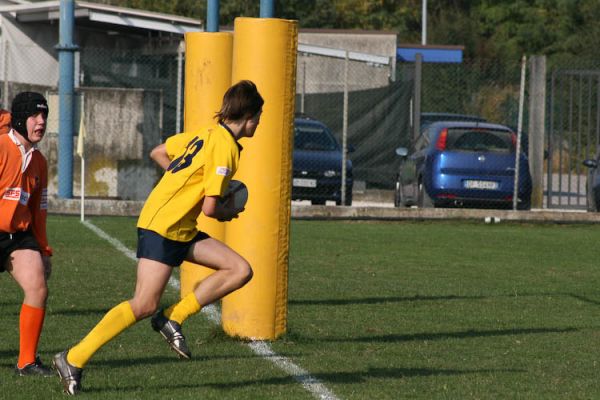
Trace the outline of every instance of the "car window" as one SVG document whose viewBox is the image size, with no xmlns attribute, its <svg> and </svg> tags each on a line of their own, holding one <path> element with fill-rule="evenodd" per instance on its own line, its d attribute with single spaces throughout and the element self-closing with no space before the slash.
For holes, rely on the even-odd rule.
<svg viewBox="0 0 600 400">
<path fill-rule="evenodd" d="M 436 122 L 447 121 L 465 121 L 482 122 L 486 122 L 486 119 L 482 117 L 471 115 L 456 114 L 446 113 L 426 113 L 421 115 L 421 126 L 422 128 L 426 127 L 431 124 Z"/>
<path fill-rule="evenodd" d="M 500 152 L 509 153 L 514 151 L 513 132 L 502 130 L 482 129 L 448 128 L 447 150 L 489 152 Z"/>
<path fill-rule="evenodd" d="M 318 126 L 296 125 L 294 132 L 294 148 L 301 150 L 327 151 L 337 150 L 337 143 L 331 134 L 325 129 Z"/>
</svg>

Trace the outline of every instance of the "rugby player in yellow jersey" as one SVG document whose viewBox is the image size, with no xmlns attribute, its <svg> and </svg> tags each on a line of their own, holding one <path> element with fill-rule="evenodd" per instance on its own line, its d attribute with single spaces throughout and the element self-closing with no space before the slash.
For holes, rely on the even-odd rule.
<svg viewBox="0 0 600 400">
<path fill-rule="evenodd" d="M 151 151 L 150 157 L 167 171 L 147 199 L 138 221 L 138 261 L 136 286 L 133 298 L 119 304 L 107 312 L 101 321 L 75 346 L 54 356 L 53 363 L 67 394 L 74 395 L 81 390 L 82 369 L 99 348 L 137 322 L 154 314 L 151 320 L 152 328 L 159 332 L 182 358 L 190 358 L 191 354 L 181 331 L 181 325 L 188 317 L 199 312 L 201 308 L 244 286 L 252 278 L 252 269 L 247 261 L 226 245 L 198 230 L 196 226 L 199 213 L 224 221 L 235 219 L 242 210 L 229 208 L 219 201 L 238 166 L 241 147 L 237 142 L 240 138 L 253 136 L 259 123 L 264 101 L 253 82 L 245 80 L 234 85 L 225 93 L 221 109 L 216 115 L 218 123 L 207 128 L 175 135 Z M 216 271 L 198 284 L 195 290 L 177 303 L 163 310 L 156 312 L 162 294 L 174 267 L 178 266 L 186 260 L 212 268 Z"/>
</svg>

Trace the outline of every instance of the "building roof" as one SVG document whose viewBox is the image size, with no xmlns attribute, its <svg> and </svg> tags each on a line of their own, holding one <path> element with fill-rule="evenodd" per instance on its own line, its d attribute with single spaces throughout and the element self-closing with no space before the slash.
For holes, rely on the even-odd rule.
<svg viewBox="0 0 600 400">
<path fill-rule="evenodd" d="M 181 34 L 191 31 L 202 31 L 201 21 L 190 18 L 129 8 L 80 1 L 75 1 L 75 25 L 96 25 L 100 24 L 104 26 L 111 25 L 116 29 L 143 30 Z M 0 13 L 9 13 L 20 22 L 24 23 L 31 22 L 57 22 L 60 18 L 60 0 L 31 3 L 23 3 L 11 5 L 0 5 Z"/>
<path fill-rule="evenodd" d="M 464 46 L 432 45 L 399 45 L 397 49 L 397 60 L 400 62 L 414 62 L 417 54 L 421 54 L 423 62 L 432 63 L 462 63 L 463 57 Z"/>
</svg>

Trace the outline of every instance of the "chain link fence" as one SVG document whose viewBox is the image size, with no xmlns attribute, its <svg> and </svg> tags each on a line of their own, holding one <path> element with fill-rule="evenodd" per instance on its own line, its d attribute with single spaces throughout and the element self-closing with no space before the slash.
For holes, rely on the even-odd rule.
<svg viewBox="0 0 600 400">
<path fill-rule="evenodd" d="M 519 102 L 521 95 L 521 71 L 519 62 L 507 66 L 476 59 L 458 64 L 428 63 L 399 64 L 398 70 L 401 76 L 415 83 L 414 98 L 420 99 L 420 103 L 411 105 L 410 145 L 403 148 L 394 190 L 394 202 L 395 206 L 444 207 L 511 208 L 530 209 L 532 185 L 527 156 L 528 148 L 527 131 L 518 136 Z M 527 126 L 527 111 L 523 105 L 522 130 Z"/>
<path fill-rule="evenodd" d="M 407 130 L 408 122 L 405 112 L 408 108 L 410 96 L 407 83 L 395 81 L 394 64 L 387 59 L 375 62 L 346 54 L 340 57 L 300 53 L 298 60 L 298 70 L 296 108 L 298 115 L 296 120 L 292 198 L 300 200 L 309 200 L 314 204 L 325 204 L 329 201 L 341 204 L 351 205 L 354 192 L 363 192 L 368 188 L 389 188 L 393 179 L 396 161 L 393 150 Z M 334 139 L 318 145 L 303 139 L 317 128 L 321 137 L 333 135 Z"/>
<path fill-rule="evenodd" d="M 419 135 L 415 135 L 415 63 L 375 62 L 350 56 L 340 57 L 300 51 L 298 57 L 293 193 L 294 200 L 309 201 L 314 204 L 333 204 L 390 206 L 445 206 L 510 207 L 513 201 L 516 145 L 514 136 L 499 134 L 496 127 L 474 129 L 480 136 L 453 127 L 446 134 L 446 151 L 456 145 L 457 164 L 441 166 L 441 175 L 457 177 L 440 183 L 459 185 L 434 188 L 434 179 L 418 175 L 420 165 L 405 162 L 428 146 L 417 148 Z M 182 127 L 182 105 L 183 55 L 175 53 L 151 54 L 141 51 L 82 48 L 77 57 L 77 91 L 87 135 L 84 148 L 88 163 L 84 173 L 86 194 L 96 197 L 142 200 L 161 174 L 148 160 L 147 151 Z M 547 73 L 545 159 L 544 207 L 585 208 L 589 169 L 581 163 L 592 158 L 598 162 L 597 150 L 600 144 L 600 83 L 598 63 L 573 61 L 569 64 L 551 65 Z M 422 64 L 420 87 L 421 134 L 427 132 L 427 116 L 441 115 L 438 119 L 458 115 L 505 126 L 517 134 L 521 74 L 519 61 L 503 66 L 483 59 L 455 64 Z M 52 110 L 58 110 L 57 92 L 58 70 L 55 62 L 41 63 L 39 54 L 56 55 L 55 49 L 19 48 L 19 58 L 12 57 L 11 49 L 3 41 L 0 83 L 2 104 L 5 109 L 15 94 L 22 90 L 36 90 L 49 95 Z M 58 112 L 51 112 L 47 137 L 42 146 L 51 167 L 51 193 L 56 193 Z M 522 122 L 523 132 L 521 149 L 528 154 L 528 86 L 526 85 Z M 477 158 L 483 155 L 490 162 L 495 160 L 503 172 L 499 178 Z M 441 131 L 428 133 L 424 141 L 434 152 Z M 79 195 L 81 175 L 74 167 L 74 194 Z M 520 188 L 528 179 L 519 178 L 517 196 L 526 196 L 530 188 Z M 368 203 L 369 193 L 378 193 L 377 202 Z M 74 143 L 77 139 L 80 119 L 77 115 Z M 470 191 L 476 194 L 471 203 L 465 193 Z M 397 148 L 406 148 L 406 155 L 397 155 Z M 456 136 L 469 133 L 461 142 Z M 518 176 L 526 170 L 527 158 Z M 493 196 L 502 191 L 500 201 Z"/>
<path fill-rule="evenodd" d="M 600 139 L 600 60 L 570 59 L 556 62 L 548 76 L 549 99 L 548 108 L 548 146 L 547 203 L 549 207 L 557 208 L 598 210 L 600 196 L 595 167 L 599 161 Z M 583 165 L 586 160 L 590 160 L 589 168 Z"/>
</svg>

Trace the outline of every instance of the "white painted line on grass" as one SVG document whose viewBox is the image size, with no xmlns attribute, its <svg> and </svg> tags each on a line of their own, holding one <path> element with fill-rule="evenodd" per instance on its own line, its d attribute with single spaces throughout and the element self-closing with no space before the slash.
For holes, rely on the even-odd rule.
<svg viewBox="0 0 600 400">
<path fill-rule="evenodd" d="M 262 357 L 267 359 L 274 363 L 275 365 L 289 374 L 303 386 L 308 391 L 313 394 L 316 398 L 324 400 L 337 400 L 338 398 L 321 383 L 316 378 L 312 377 L 309 373 L 298 366 L 285 357 L 280 356 L 273 352 L 268 343 L 264 341 L 253 341 L 248 343 L 248 345 L 254 352 Z"/>
<path fill-rule="evenodd" d="M 277 355 L 271 348 L 267 342 L 256 340 L 246 344 L 256 354 L 270 361 L 282 370 L 288 373 L 297 381 L 309 392 L 319 399 L 324 400 L 339 400 L 336 396 L 314 377 L 285 357 Z M 127 257 L 137 263 L 136 253 L 129 249 L 119 241 L 88 221 L 85 220 L 81 222 L 100 237 L 107 241 Z M 202 311 L 209 320 L 216 324 L 220 324 L 221 319 L 219 310 L 213 305 L 203 307 Z M 176 290 L 180 290 L 180 283 L 175 277 L 170 277 L 169 281 L 169 285 Z"/>
</svg>

